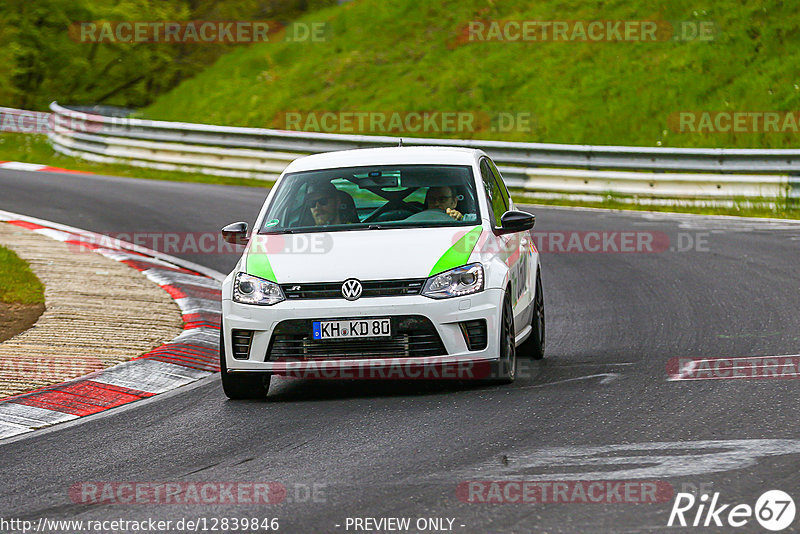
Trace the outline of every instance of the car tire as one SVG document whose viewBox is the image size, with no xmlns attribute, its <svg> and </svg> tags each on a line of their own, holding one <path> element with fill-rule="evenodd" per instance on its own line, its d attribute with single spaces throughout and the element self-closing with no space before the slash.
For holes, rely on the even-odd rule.
<svg viewBox="0 0 800 534">
<path fill-rule="evenodd" d="M 232 374 L 228 372 L 226 362 L 223 329 L 221 325 L 219 346 L 220 358 L 220 365 L 221 379 L 224 393 L 229 399 L 236 400 L 259 399 L 265 399 L 268 392 L 271 377 L 271 373 L 250 373 Z"/>
<path fill-rule="evenodd" d="M 540 272 L 537 272 L 535 293 L 533 305 L 533 313 L 531 321 L 531 333 L 524 343 L 519 348 L 519 354 L 529 357 L 535 360 L 543 359 L 545 355 L 545 310 L 541 278 Z"/>
<path fill-rule="evenodd" d="M 503 302 L 503 307 L 501 316 L 500 333 L 500 343 L 499 348 L 500 356 L 495 375 L 495 381 L 500 384 L 509 384 L 513 383 L 516 377 L 516 354 L 514 321 L 510 295 L 506 292 Z"/>
</svg>

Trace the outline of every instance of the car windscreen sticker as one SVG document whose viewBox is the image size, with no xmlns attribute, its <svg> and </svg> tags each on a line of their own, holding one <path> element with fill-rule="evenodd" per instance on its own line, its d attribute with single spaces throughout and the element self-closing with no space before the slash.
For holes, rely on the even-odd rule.
<svg viewBox="0 0 800 534">
<path fill-rule="evenodd" d="M 275 226 L 279 224 L 279 219 L 272 219 L 264 224 L 264 227 L 271 227 Z"/>
</svg>

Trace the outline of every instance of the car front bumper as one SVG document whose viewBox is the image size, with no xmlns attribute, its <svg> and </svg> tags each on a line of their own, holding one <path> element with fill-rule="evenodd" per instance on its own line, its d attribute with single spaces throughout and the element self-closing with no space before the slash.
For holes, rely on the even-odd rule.
<svg viewBox="0 0 800 534">
<path fill-rule="evenodd" d="M 445 378 L 467 379 L 487 377 L 491 365 L 498 363 L 500 312 L 504 292 L 499 289 L 489 289 L 472 295 L 438 300 L 416 295 L 406 296 L 364 298 L 354 301 L 339 299 L 299 300 L 284 301 L 274 306 L 261 306 L 238 304 L 227 298 L 222 301 L 227 372 L 264 372 L 308 378 L 428 378 L 432 379 Z M 435 356 L 397 357 L 364 357 L 354 354 L 335 358 L 313 357 L 274 361 L 266 357 L 276 328 L 281 322 L 299 319 L 312 321 L 363 318 L 390 318 L 403 316 L 423 316 L 432 323 L 444 347 L 444 354 Z M 487 341 L 485 349 L 470 351 L 459 323 L 478 319 L 486 319 Z M 253 331 L 248 360 L 233 358 L 231 332 L 235 329 Z"/>
</svg>

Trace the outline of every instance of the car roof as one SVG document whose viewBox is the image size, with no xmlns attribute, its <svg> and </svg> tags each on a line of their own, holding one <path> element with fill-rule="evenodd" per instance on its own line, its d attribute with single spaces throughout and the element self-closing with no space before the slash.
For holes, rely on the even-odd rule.
<svg viewBox="0 0 800 534">
<path fill-rule="evenodd" d="M 436 146 L 426 147 L 404 146 L 381 148 L 359 149 L 329 152 L 302 157 L 294 161 L 286 168 L 285 173 L 293 172 L 334 168 L 377 165 L 412 164 L 471 165 L 481 156 L 485 154 L 482 150 L 457 147 L 444 147 Z"/>
</svg>

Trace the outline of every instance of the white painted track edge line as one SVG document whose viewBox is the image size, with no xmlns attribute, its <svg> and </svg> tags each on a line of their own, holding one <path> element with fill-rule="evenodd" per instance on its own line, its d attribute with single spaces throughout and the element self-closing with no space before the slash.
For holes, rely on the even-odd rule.
<svg viewBox="0 0 800 534">
<path fill-rule="evenodd" d="M 0 438 L 0 448 L 15 442 L 49 433 L 56 432 L 97 419 L 118 415 L 118 414 L 147 405 L 154 402 L 158 402 L 189 391 L 219 380 L 215 373 L 211 375 L 168 391 L 109 409 L 63 422 L 39 428 L 23 434 L 19 434 L 5 439 Z"/>
<path fill-rule="evenodd" d="M 126 242 L 116 241 L 121 247 L 169 262 L 173 265 L 191 270 L 218 281 L 224 280 L 222 273 L 172 256 Z M 102 235 L 97 233 L 46 220 L 12 212 L 0 210 L 0 221 L 17 220 L 39 225 L 49 229 L 54 229 L 80 236 L 85 235 Z M 146 400 L 161 397 L 166 394 L 181 389 L 209 378 L 215 377 L 216 373 L 210 372 L 204 372 L 199 375 L 187 369 L 188 375 L 174 375 L 183 378 L 169 388 L 156 392 L 150 397 L 127 403 L 122 406 L 137 405 Z M 26 426 L 31 430 L 22 430 L 25 426 L 13 421 L 2 420 L 2 424 L 12 427 L 18 427 L 23 431 L 5 438 L 0 438 L 0 445 L 32 435 L 37 435 L 43 430 L 54 427 L 61 428 L 65 421 L 55 421 L 37 426 Z M 74 383 L 93 378 L 99 378 L 105 373 L 113 374 L 115 369 L 120 370 L 120 367 L 129 366 L 139 359 L 133 359 L 104 370 L 68 380 L 56 386 Z M 76 416 L 75 421 L 81 421 L 91 417 L 113 412 L 118 413 L 121 406 L 114 406 L 93 414 Z M 1 403 L 19 397 L 23 397 L 36 391 L 19 394 L 5 399 Z M 167 343 L 173 342 L 193 330 L 185 330 L 174 339 Z M 55 413 L 62 413 L 57 410 L 49 410 Z M 97 382 L 104 383 L 102 379 Z"/>
</svg>

